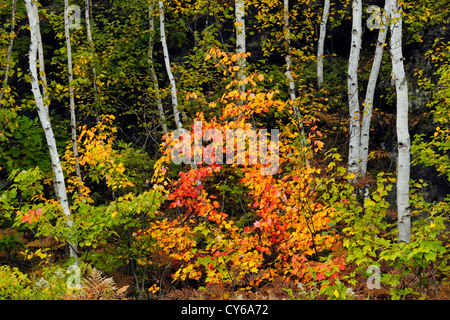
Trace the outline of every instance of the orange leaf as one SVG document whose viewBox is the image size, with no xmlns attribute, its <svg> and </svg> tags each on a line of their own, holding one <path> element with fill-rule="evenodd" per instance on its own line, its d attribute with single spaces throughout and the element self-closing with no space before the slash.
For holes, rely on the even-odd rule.
<svg viewBox="0 0 450 320">
<path fill-rule="evenodd" d="M 325 275 L 323 273 L 319 273 L 316 275 L 316 279 L 320 281 L 320 280 L 325 279 Z"/>
</svg>

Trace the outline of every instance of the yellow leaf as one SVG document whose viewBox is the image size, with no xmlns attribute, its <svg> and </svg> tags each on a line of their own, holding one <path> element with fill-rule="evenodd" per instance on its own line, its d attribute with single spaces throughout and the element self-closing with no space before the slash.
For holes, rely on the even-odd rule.
<svg viewBox="0 0 450 320">
<path fill-rule="evenodd" d="M 338 298 L 339 297 L 339 293 L 337 289 L 335 289 L 335 292 L 334 290 L 333 295 L 337 296 L 335 297 Z"/>
</svg>

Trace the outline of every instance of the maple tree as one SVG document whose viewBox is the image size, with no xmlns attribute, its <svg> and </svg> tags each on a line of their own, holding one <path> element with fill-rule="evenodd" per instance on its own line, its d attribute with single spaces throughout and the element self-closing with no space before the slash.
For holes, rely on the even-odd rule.
<svg viewBox="0 0 450 320">
<path fill-rule="evenodd" d="M 309 134 L 309 143 L 313 145 L 310 152 L 305 145 L 299 150 L 292 146 L 292 142 L 301 138 L 298 132 L 289 134 L 281 142 L 280 166 L 285 167 L 296 166 L 289 172 L 278 171 L 275 175 L 261 175 L 260 165 L 223 165 L 205 161 L 208 165 L 201 165 L 179 173 L 179 180 L 170 186 L 165 179 L 170 164 L 171 150 L 168 146 L 175 141 L 165 141 L 165 155 L 158 162 L 155 180 L 167 186 L 169 208 L 174 210 L 172 218 L 167 217 L 159 221 L 143 232 L 142 236 L 155 239 L 159 249 L 173 259 L 172 264 L 179 267 L 172 277 L 180 280 L 205 278 L 207 284 L 235 284 L 245 281 L 249 289 L 263 281 L 272 281 L 278 277 L 309 282 L 312 278 L 312 269 L 320 280 L 325 278 L 324 265 L 317 261 L 321 252 L 329 250 L 339 241 L 337 235 L 327 225 L 333 216 L 333 208 L 316 200 L 319 169 L 306 166 L 306 157 L 310 157 L 311 152 L 319 152 L 322 146 L 321 140 L 314 140 L 321 133 L 317 131 Z M 228 128 L 248 130 L 252 126 L 249 122 L 256 113 L 267 113 L 274 109 L 289 114 L 294 113 L 291 106 L 274 98 L 274 93 L 265 93 L 256 89 L 257 81 L 264 81 L 264 76 L 250 75 L 243 80 L 236 80 L 228 86 L 230 91 L 220 98 L 219 102 L 211 102 L 209 107 L 221 110 L 220 116 L 212 118 L 203 125 L 203 131 L 213 128 L 224 132 Z M 240 177 L 239 183 L 249 198 L 248 210 L 252 212 L 250 222 L 246 216 L 234 218 L 222 211 L 217 186 L 211 185 L 215 176 L 220 177 L 225 173 Z M 228 66 L 229 72 L 233 71 L 238 60 L 237 56 L 226 54 L 213 48 L 209 54 L 219 59 L 219 64 Z M 253 86 L 244 93 L 237 89 L 242 81 Z M 336 257 L 335 263 L 340 270 L 344 265 L 340 257 Z M 228 142 L 222 154 L 230 153 Z M 196 120 L 205 120 L 203 114 L 198 114 Z M 232 101 L 237 98 L 247 104 Z M 336 272 L 326 277 L 336 277 Z"/>
</svg>

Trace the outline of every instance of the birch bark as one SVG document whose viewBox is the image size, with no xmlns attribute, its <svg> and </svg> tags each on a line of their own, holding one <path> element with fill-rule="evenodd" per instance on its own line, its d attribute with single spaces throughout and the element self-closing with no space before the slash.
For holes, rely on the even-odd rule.
<svg viewBox="0 0 450 320">
<path fill-rule="evenodd" d="M 324 46 L 326 35 L 326 28 L 330 7 L 330 0 L 325 0 L 324 5 L 322 17 L 320 25 L 317 56 L 317 84 L 319 89 L 321 89 L 323 84 L 323 64 Z"/>
<path fill-rule="evenodd" d="M 245 0 L 235 0 L 236 34 L 236 54 L 246 54 L 246 46 L 245 15 Z M 239 71 L 238 72 L 238 80 L 242 80 L 246 78 L 245 71 L 245 67 L 246 61 L 245 57 L 240 57 L 238 60 Z M 245 92 L 245 84 L 241 84 L 239 87 L 241 92 Z"/>
<path fill-rule="evenodd" d="M 180 113 L 178 107 L 178 102 L 176 85 L 174 77 L 171 69 L 167 43 L 166 39 L 165 30 L 164 6 L 163 1 L 159 1 L 160 25 L 160 32 L 161 40 L 163 51 L 166 70 L 168 75 L 171 87 L 171 97 L 174 116 L 175 121 L 177 129 L 182 129 L 182 123 L 180 119 Z"/>
<path fill-rule="evenodd" d="M 153 14 L 154 8 L 154 0 L 149 4 L 149 18 L 150 32 L 149 41 L 148 60 L 150 71 L 151 76 L 156 97 L 156 101 L 159 115 L 164 135 L 168 135 L 168 131 L 162 103 L 159 88 L 157 76 L 154 68 L 153 57 L 153 49 L 154 43 L 153 36 L 155 31 Z"/>
<path fill-rule="evenodd" d="M 25 0 L 26 8 L 30 26 L 31 41 L 29 53 L 29 62 L 32 91 L 34 96 L 39 118 L 42 126 L 44 130 L 51 159 L 52 168 L 55 176 L 54 181 L 55 192 L 59 200 L 62 211 L 66 218 L 66 223 L 69 228 L 73 228 L 73 224 L 67 196 L 64 177 L 57 149 L 56 142 L 50 120 L 49 111 L 48 106 L 45 101 L 39 85 L 39 76 L 37 66 L 38 49 L 42 47 L 42 41 L 40 36 L 38 20 L 39 21 L 37 5 L 31 0 Z M 69 251 L 71 257 L 77 257 L 77 245 L 73 241 L 71 233 L 69 236 Z M 40 64 L 40 68 L 43 68 L 43 64 Z"/>
<path fill-rule="evenodd" d="M 410 178 L 410 139 L 408 125 L 408 94 L 407 81 L 404 68 L 402 49 L 402 8 L 396 0 L 386 0 L 386 9 L 390 18 L 390 29 L 391 33 L 390 44 L 390 49 L 396 92 L 397 116 L 396 124 L 397 134 L 398 153 L 397 176 L 397 200 L 398 222 L 398 232 L 399 242 L 409 243 L 411 238 L 410 194 L 409 182 Z"/>
<path fill-rule="evenodd" d="M 287 47 L 287 52 L 285 56 L 286 68 L 286 74 L 288 81 L 289 85 L 288 90 L 289 99 L 294 103 L 295 102 L 296 98 L 296 89 L 294 79 L 292 73 L 292 65 L 290 52 L 291 50 L 290 42 L 291 43 L 290 37 L 289 18 L 289 0 L 284 0 L 284 7 L 283 11 L 284 21 L 284 30 L 285 40 Z M 300 112 L 297 106 L 294 104 L 293 109 L 294 113 L 296 117 L 299 128 L 304 139 L 302 139 L 302 144 L 305 145 L 306 143 L 306 138 L 304 132 L 304 126 L 302 121 Z"/>
<path fill-rule="evenodd" d="M 387 34 L 388 26 L 386 17 L 383 15 L 380 21 L 381 23 L 378 35 L 374 58 L 372 67 L 366 91 L 361 132 L 360 151 L 360 157 L 361 159 L 359 172 L 363 178 L 367 172 L 367 166 L 369 147 L 370 124 L 372 116 L 374 96 L 378 77 L 381 65 L 383 53 L 383 49 L 385 44 Z"/>
<path fill-rule="evenodd" d="M 69 15 L 68 17 L 69 9 L 69 0 L 65 0 L 64 15 L 65 37 L 66 41 L 67 55 L 68 74 L 69 84 L 68 82 L 69 90 L 70 118 L 71 135 L 72 143 L 72 148 L 75 160 L 75 170 L 76 176 L 81 183 L 81 172 L 79 162 L 79 157 L 77 143 L 76 122 L 75 103 L 74 99 L 73 76 L 73 70 L 72 55 L 70 34 L 69 21 Z"/>
<path fill-rule="evenodd" d="M 91 13 L 90 15 L 92 5 L 91 0 L 85 0 L 85 17 L 86 23 L 87 37 L 89 45 L 89 51 L 92 58 L 92 64 L 91 69 L 93 77 L 94 99 L 97 125 L 100 121 L 100 112 L 98 107 L 99 99 L 99 91 L 97 83 L 97 71 L 95 63 L 94 54 L 94 43 L 92 35 L 91 26 Z"/>
<path fill-rule="evenodd" d="M 296 100 L 296 92 L 295 83 L 291 72 L 292 66 L 290 51 L 290 45 L 291 41 L 290 39 L 289 16 L 289 0 L 284 0 L 284 8 L 283 12 L 284 20 L 284 30 L 285 40 L 287 47 L 287 52 L 285 56 L 286 68 L 286 75 L 288 80 L 289 86 L 288 93 L 290 100 Z"/>
<path fill-rule="evenodd" d="M 348 173 L 355 175 L 353 182 L 357 180 L 360 155 L 360 137 L 361 133 L 360 118 L 360 113 L 357 75 L 361 45 L 362 31 L 362 5 L 361 0 L 353 0 L 352 19 L 352 26 L 351 45 L 347 77 L 348 85 L 349 115 L 350 118 L 349 141 Z"/>
</svg>

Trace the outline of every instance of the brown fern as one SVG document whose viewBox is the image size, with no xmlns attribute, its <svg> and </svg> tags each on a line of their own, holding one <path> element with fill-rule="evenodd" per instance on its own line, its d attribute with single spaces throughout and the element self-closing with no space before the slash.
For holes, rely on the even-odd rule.
<svg viewBox="0 0 450 320">
<path fill-rule="evenodd" d="M 102 276 L 102 271 L 95 268 L 91 268 L 89 273 L 83 281 L 83 285 L 79 292 L 72 294 L 67 294 L 62 298 L 65 300 L 119 300 L 126 299 L 126 292 L 129 286 L 124 286 L 118 289 L 113 279 Z"/>
<path fill-rule="evenodd" d="M 376 150 L 371 151 L 369 156 L 370 158 L 379 159 L 384 158 L 388 158 L 392 157 L 392 154 L 384 150 L 380 149 L 376 149 Z"/>
</svg>

